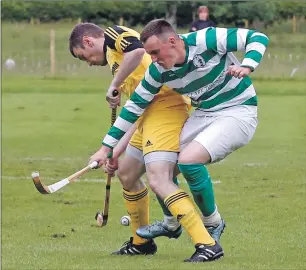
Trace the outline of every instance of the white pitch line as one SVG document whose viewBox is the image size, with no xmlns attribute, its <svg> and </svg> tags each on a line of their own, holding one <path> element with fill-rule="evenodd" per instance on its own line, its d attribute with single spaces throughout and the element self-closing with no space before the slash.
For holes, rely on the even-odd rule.
<svg viewBox="0 0 306 270">
<path fill-rule="evenodd" d="M 18 158 L 18 160 L 33 161 L 69 161 L 84 160 L 84 158 L 78 157 L 64 157 L 60 158 L 48 157 L 24 157 L 22 158 Z"/>
<path fill-rule="evenodd" d="M 107 181 L 104 179 L 86 178 L 81 179 L 83 180 L 78 179 L 73 182 L 81 182 L 98 183 L 104 183 Z M 1 176 L 1 179 L 14 180 L 30 180 L 32 179 L 31 177 L 27 177 L 9 176 Z M 56 181 L 60 181 L 60 179 L 59 178 L 49 177 L 44 177 L 44 180 Z M 211 182 L 214 184 L 221 184 L 221 182 L 220 180 L 216 180 Z M 111 180 L 113 181 L 111 182 L 118 183 L 119 183 L 119 180 L 115 178 Z M 182 181 L 183 180 L 179 180 L 179 183 L 183 183 L 185 184 L 187 183 L 185 179 Z M 145 181 L 147 182 L 146 179 Z"/>
<path fill-rule="evenodd" d="M 258 167 L 267 166 L 267 164 L 265 163 L 245 163 L 242 165 L 250 167 Z"/>
<path fill-rule="evenodd" d="M 78 161 L 85 160 L 81 157 L 64 157 L 60 158 L 48 157 L 24 157 L 20 158 L 15 159 L 17 160 L 34 161 L 50 161 L 65 162 Z M 267 166 L 267 164 L 265 163 L 254 163 L 250 162 L 248 163 L 241 163 L 240 165 L 251 167 L 255 166 L 258 167 L 263 166 Z M 209 164 L 209 166 L 216 166 L 220 165 L 224 163 L 227 163 L 227 159 L 226 158 L 224 159 L 219 161 L 215 163 Z"/>
</svg>

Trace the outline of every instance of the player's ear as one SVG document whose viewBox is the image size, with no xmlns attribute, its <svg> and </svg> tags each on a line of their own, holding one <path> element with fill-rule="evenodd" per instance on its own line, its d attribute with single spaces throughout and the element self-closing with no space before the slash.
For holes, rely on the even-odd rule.
<svg viewBox="0 0 306 270">
<path fill-rule="evenodd" d="M 168 39 L 170 45 L 173 47 L 176 45 L 176 38 L 172 36 L 171 35 Z"/>
<path fill-rule="evenodd" d="M 91 37 L 87 36 L 83 36 L 83 44 L 86 48 L 86 46 L 91 47 L 93 46 L 93 43 Z"/>
</svg>

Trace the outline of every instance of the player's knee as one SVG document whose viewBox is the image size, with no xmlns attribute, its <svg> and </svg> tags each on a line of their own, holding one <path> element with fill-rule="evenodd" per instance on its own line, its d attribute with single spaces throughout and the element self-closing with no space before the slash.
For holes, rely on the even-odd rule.
<svg viewBox="0 0 306 270">
<path fill-rule="evenodd" d="M 146 167 L 146 171 L 147 177 L 149 181 L 149 185 L 153 192 L 157 194 L 158 195 L 163 194 L 168 187 L 169 185 L 173 184 L 173 173 L 175 165 L 175 163 L 162 161 L 160 162 L 152 162 L 147 164 Z"/>
<path fill-rule="evenodd" d="M 178 163 L 183 164 L 192 164 L 197 163 L 206 164 L 210 162 L 211 161 L 211 157 L 209 153 L 206 148 L 203 147 L 203 146 L 196 142 L 192 142 L 189 146 L 184 149 L 179 155 L 178 159 Z"/>
<path fill-rule="evenodd" d="M 152 191 L 156 194 L 160 193 L 159 192 L 159 186 L 158 175 L 156 174 L 157 175 L 153 174 L 152 176 L 152 173 L 149 177 L 149 185 Z"/>
<path fill-rule="evenodd" d="M 124 171 L 124 169 L 123 171 L 119 165 L 119 167 L 117 171 L 117 175 L 121 183 L 124 182 L 125 175 L 126 175 Z"/>
<path fill-rule="evenodd" d="M 120 169 L 120 166 L 118 172 L 117 170 L 117 175 L 121 183 L 123 188 L 126 190 L 130 190 L 133 185 L 133 182 L 131 178 L 129 173 L 124 170 Z"/>
<path fill-rule="evenodd" d="M 188 156 L 184 155 L 181 156 L 180 154 L 178 161 L 178 163 L 183 164 L 187 164 L 191 163 L 190 158 Z"/>
<path fill-rule="evenodd" d="M 186 164 L 186 165 L 188 164 L 195 163 L 195 159 L 193 155 L 192 155 L 187 152 L 183 152 L 179 155 L 178 159 L 178 163 L 181 164 Z"/>
<path fill-rule="evenodd" d="M 149 181 L 149 185 L 151 189 L 153 192 L 161 197 L 172 183 L 173 186 L 173 182 L 172 175 L 171 175 L 167 172 L 155 172 L 157 173 L 149 174 L 147 172 L 147 176 Z"/>
<path fill-rule="evenodd" d="M 147 174 L 149 185 L 152 191 L 156 194 L 160 194 L 160 192 L 163 187 L 163 186 L 167 179 L 164 178 L 167 178 L 167 174 L 166 174 L 163 172 L 156 171 L 152 171 L 148 172 L 147 170 Z"/>
<path fill-rule="evenodd" d="M 187 147 L 184 148 L 181 152 L 178 157 L 178 163 L 183 164 L 188 164 L 193 163 L 193 156 L 194 158 L 193 152 L 191 148 L 187 146 Z"/>
</svg>

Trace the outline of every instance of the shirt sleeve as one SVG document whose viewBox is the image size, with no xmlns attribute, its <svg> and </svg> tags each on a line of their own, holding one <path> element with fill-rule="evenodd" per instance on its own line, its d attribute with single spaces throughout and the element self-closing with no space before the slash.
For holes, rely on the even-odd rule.
<svg viewBox="0 0 306 270">
<path fill-rule="evenodd" d="M 126 37 L 122 39 L 125 43 L 126 41 L 126 45 L 122 46 L 122 49 L 123 53 L 129 52 L 139 48 L 143 48 L 143 46 L 140 40 L 136 37 Z"/>
<path fill-rule="evenodd" d="M 114 27 L 108 27 L 105 31 L 105 44 L 112 49 L 122 53 L 124 53 L 132 51 L 138 48 L 143 48 L 143 46 L 138 37 L 130 35 L 129 34 L 128 32 L 124 30 L 117 26 L 112 26 Z"/>
<path fill-rule="evenodd" d="M 109 27 L 105 30 L 104 35 L 105 39 L 104 44 L 104 46 L 106 46 L 114 50 L 116 50 L 115 46 L 118 35 L 117 31 L 116 33 L 115 31 L 116 35 L 112 32 L 114 31 L 112 27 Z"/>
<path fill-rule="evenodd" d="M 264 34 L 254 30 L 243 29 L 239 28 L 209 28 L 207 29 L 203 29 L 201 35 L 205 34 L 205 41 L 207 48 L 217 52 L 222 55 L 228 52 L 239 51 L 245 51 L 244 59 L 243 60 L 241 66 L 248 67 L 253 71 L 257 67 L 261 60 L 264 54 L 269 41 L 268 37 Z"/>
<path fill-rule="evenodd" d="M 139 84 L 130 98 L 122 109 L 119 116 L 103 140 L 102 144 L 107 146 L 113 149 L 128 130 L 137 120 L 140 117 L 151 102 L 156 94 L 159 92 L 162 85 L 161 75 L 156 66 L 152 63 L 149 67 L 146 72 L 143 80 Z"/>
</svg>

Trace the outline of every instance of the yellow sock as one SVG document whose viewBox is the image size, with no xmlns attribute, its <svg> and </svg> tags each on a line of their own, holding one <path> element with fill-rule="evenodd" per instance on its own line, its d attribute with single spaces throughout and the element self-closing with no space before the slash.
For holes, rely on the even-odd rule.
<svg viewBox="0 0 306 270">
<path fill-rule="evenodd" d="M 144 239 L 140 237 L 136 234 L 136 231 L 139 227 L 144 226 L 149 224 L 149 196 L 148 189 L 146 188 L 137 192 L 131 192 L 124 190 L 123 191 L 123 195 L 125 203 L 125 205 L 127 209 L 131 219 L 131 227 L 133 235 L 133 244 L 139 245 L 147 242 L 148 240 Z"/>
<path fill-rule="evenodd" d="M 210 236 L 203 223 L 201 219 L 187 193 L 181 189 L 178 189 L 177 191 L 168 196 L 164 200 L 165 204 L 172 214 L 173 214 L 188 233 L 192 240 L 195 245 L 200 244 L 210 245 L 214 245 L 215 243 L 214 239 Z"/>
</svg>

